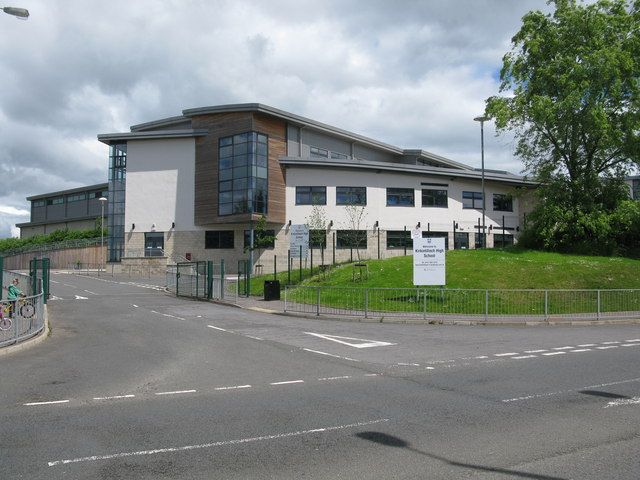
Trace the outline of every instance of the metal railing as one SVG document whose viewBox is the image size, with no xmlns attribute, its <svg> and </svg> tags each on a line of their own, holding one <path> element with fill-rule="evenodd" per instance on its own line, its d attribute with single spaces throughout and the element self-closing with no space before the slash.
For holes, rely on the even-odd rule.
<svg viewBox="0 0 640 480">
<path fill-rule="evenodd" d="M 419 318 L 430 321 L 470 320 L 495 323 L 504 322 L 556 322 L 582 320 L 588 321 L 634 319 L 640 318 L 640 289 L 590 290 L 544 290 L 446 289 L 406 288 L 356 288 L 293 286 L 285 286 L 284 297 L 284 311 L 319 315 L 323 314 L 372 317 L 396 317 Z"/>
<path fill-rule="evenodd" d="M 36 335 L 44 329 L 44 297 L 42 289 L 42 280 L 38 280 L 38 291 L 34 294 L 28 291 L 31 280 L 30 276 L 15 272 L 7 271 L 3 271 L 4 280 L 10 284 L 14 278 L 19 278 L 21 286 L 25 292 L 31 293 L 31 294 L 13 301 L 6 300 L 0 300 L 0 347 L 6 346 L 23 341 Z"/>
</svg>

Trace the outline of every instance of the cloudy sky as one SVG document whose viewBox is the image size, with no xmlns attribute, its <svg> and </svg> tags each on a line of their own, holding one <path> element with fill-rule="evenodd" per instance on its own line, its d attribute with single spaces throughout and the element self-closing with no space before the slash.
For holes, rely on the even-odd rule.
<svg viewBox="0 0 640 480">
<path fill-rule="evenodd" d="M 14 6 L 29 8 L 31 17 L 23 22 L 0 12 L 0 79 L 0 179 L 0 238 L 17 234 L 14 223 L 29 221 L 27 196 L 107 181 L 108 148 L 97 141 L 96 134 L 127 131 L 130 125 L 181 114 L 182 109 L 230 103 L 259 102 L 405 148 L 420 148 L 475 166 L 480 166 L 480 132 L 473 118 L 484 111 L 484 99 L 498 92 L 498 71 L 522 16 L 531 9 L 548 9 L 545 0 L 260 0 L 155 0 L 77 0 L 11 0 Z M 523 165 L 513 157 L 513 139 L 495 136 L 491 123 L 485 130 L 486 166 L 519 173 Z"/>
</svg>

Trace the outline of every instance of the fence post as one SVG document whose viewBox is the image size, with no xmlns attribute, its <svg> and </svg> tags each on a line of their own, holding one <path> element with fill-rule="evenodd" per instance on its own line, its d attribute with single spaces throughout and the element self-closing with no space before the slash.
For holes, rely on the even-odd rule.
<svg viewBox="0 0 640 480">
<path fill-rule="evenodd" d="M 287 284 L 290 285 L 291 283 L 291 251 L 289 248 L 288 253 L 287 261 L 288 265 L 288 279 Z"/>
<path fill-rule="evenodd" d="M 488 322 L 489 301 L 489 300 L 489 289 L 485 290 L 485 322 Z"/>
<path fill-rule="evenodd" d="M 220 259 L 220 279 L 221 285 L 220 298 L 224 300 L 225 288 L 225 266 L 224 259 Z"/>
<path fill-rule="evenodd" d="M 365 318 L 368 318 L 368 308 L 369 294 L 369 290 L 370 289 L 366 288 L 364 293 L 365 295 L 364 310 L 364 314 Z"/>
<path fill-rule="evenodd" d="M 599 290 L 597 290 L 597 320 L 600 320 L 601 314 L 601 291 Z"/>
<path fill-rule="evenodd" d="M 549 321 L 548 310 L 548 290 L 545 290 L 544 293 L 544 314 L 545 320 L 548 324 Z"/>
<path fill-rule="evenodd" d="M 300 245 L 299 250 L 299 278 L 300 284 L 302 281 L 302 276 L 303 278 L 302 269 L 302 245 Z"/>
<path fill-rule="evenodd" d="M 287 295 L 288 285 L 285 285 L 284 288 L 284 312 L 288 311 L 287 310 Z"/>
<path fill-rule="evenodd" d="M 0 299 L 2 299 L 2 289 L 4 285 L 3 275 L 4 269 L 3 263 L 4 261 L 4 257 L 0 256 Z"/>
<path fill-rule="evenodd" d="M 320 288 L 318 285 L 317 290 L 317 303 L 316 316 L 319 316 L 320 312 Z"/>
<path fill-rule="evenodd" d="M 335 236 L 335 232 L 333 232 L 332 237 L 332 241 L 333 259 L 333 263 L 334 267 L 336 263 L 336 244 L 335 240 L 336 240 Z"/>
<path fill-rule="evenodd" d="M 426 320 L 427 312 L 427 289 L 423 289 L 423 320 L 427 321 Z"/>
<path fill-rule="evenodd" d="M 313 248 L 310 248 L 310 275 L 313 276 Z"/>
<path fill-rule="evenodd" d="M 274 254 L 274 281 L 277 280 L 277 255 Z"/>
<path fill-rule="evenodd" d="M 206 266 L 207 264 L 207 277 L 206 290 L 207 290 L 206 294 L 207 300 L 211 300 L 213 297 L 213 261 L 209 260 L 208 260 Z"/>
</svg>

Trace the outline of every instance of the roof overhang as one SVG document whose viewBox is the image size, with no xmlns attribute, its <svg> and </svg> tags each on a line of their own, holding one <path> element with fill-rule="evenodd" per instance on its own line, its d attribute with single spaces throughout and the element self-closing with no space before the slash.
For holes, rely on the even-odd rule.
<svg viewBox="0 0 640 480">
<path fill-rule="evenodd" d="M 47 193 L 31 196 L 26 198 L 27 201 L 31 201 L 51 197 L 72 194 L 76 193 L 87 192 L 95 190 L 103 190 L 108 188 L 108 183 L 103 183 L 87 186 Z"/>
<path fill-rule="evenodd" d="M 101 134 L 97 137 L 99 141 L 108 145 L 117 142 L 136 140 L 165 139 L 188 138 L 208 135 L 208 131 L 201 129 L 186 129 L 182 130 L 165 130 L 151 131 L 133 132 L 119 133 Z"/>
</svg>

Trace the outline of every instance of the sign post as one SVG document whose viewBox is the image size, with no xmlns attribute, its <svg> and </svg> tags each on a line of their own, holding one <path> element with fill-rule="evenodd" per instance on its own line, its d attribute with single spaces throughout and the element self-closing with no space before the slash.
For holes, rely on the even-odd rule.
<svg viewBox="0 0 640 480">
<path fill-rule="evenodd" d="M 445 263 L 445 238 L 413 238 L 413 284 L 417 286 L 422 285 L 436 285 L 443 286 L 446 284 Z"/>
<path fill-rule="evenodd" d="M 294 258 L 299 256 L 306 259 L 308 255 L 309 245 L 309 229 L 307 225 L 303 224 L 295 224 L 290 226 L 290 253 L 295 256 Z"/>
</svg>

